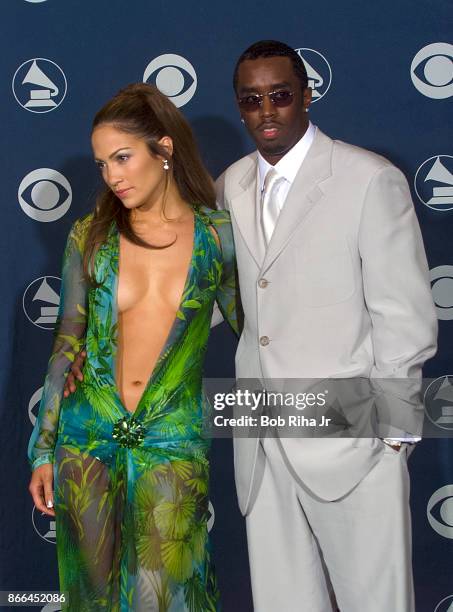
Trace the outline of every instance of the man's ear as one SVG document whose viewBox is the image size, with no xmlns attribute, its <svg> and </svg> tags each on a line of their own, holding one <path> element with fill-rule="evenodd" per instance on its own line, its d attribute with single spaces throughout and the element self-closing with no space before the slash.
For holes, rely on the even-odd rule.
<svg viewBox="0 0 453 612">
<path fill-rule="evenodd" d="M 312 90 L 310 87 L 306 87 L 303 92 L 303 105 L 305 112 L 308 112 L 312 99 Z"/>
</svg>

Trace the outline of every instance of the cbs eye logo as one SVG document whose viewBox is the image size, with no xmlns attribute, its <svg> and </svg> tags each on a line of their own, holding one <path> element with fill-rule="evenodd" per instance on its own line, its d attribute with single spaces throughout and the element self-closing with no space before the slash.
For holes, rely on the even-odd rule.
<svg viewBox="0 0 453 612">
<path fill-rule="evenodd" d="M 41 168 L 31 172 L 24 177 L 19 185 L 18 194 L 19 203 L 23 211 L 31 218 L 40 222 L 52 222 L 57 220 L 63 216 L 69 209 L 72 201 L 72 189 L 67 179 L 59 172 L 55 170 L 47 168 Z"/>
<path fill-rule="evenodd" d="M 433 494 L 428 502 L 427 509 L 427 515 L 428 521 L 432 528 L 440 535 L 449 539 L 453 539 L 453 485 L 447 485 L 440 488 Z"/>
<path fill-rule="evenodd" d="M 453 266 L 449 265 L 441 265 L 430 270 L 431 290 L 436 309 L 437 317 L 440 320 L 453 320 Z"/>
<path fill-rule="evenodd" d="M 211 501 L 209 501 L 208 509 L 209 515 L 209 517 L 207 523 L 207 528 L 208 534 L 212 529 L 214 525 L 215 519 L 215 513 L 213 505 Z"/>
<path fill-rule="evenodd" d="M 453 45 L 446 43 L 434 43 L 424 47 L 415 55 L 410 68 L 412 82 L 418 91 L 427 97 L 434 99 L 444 99 L 453 96 Z"/>
<path fill-rule="evenodd" d="M 143 82 L 153 84 L 179 108 L 188 103 L 194 95 L 197 87 L 197 76 L 195 70 L 190 62 L 183 57 L 175 54 L 163 54 L 152 60 L 146 68 L 143 77 Z"/>
<path fill-rule="evenodd" d="M 435 612 L 453 612 L 453 595 L 450 595 L 441 600 L 437 605 L 434 611 Z"/>
</svg>

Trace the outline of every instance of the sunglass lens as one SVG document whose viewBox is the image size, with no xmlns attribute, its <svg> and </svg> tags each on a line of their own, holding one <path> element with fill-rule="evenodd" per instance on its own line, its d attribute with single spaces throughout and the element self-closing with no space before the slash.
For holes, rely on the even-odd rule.
<svg viewBox="0 0 453 612">
<path fill-rule="evenodd" d="M 285 107 L 291 104 L 293 96 L 293 93 L 288 91 L 283 90 L 281 91 L 273 92 L 270 96 L 272 103 L 277 107 Z"/>
<path fill-rule="evenodd" d="M 240 108 L 247 112 L 251 112 L 256 110 L 259 108 L 260 104 L 260 97 L 256 96 L 247 96 L 239 99 L 239 104 Z"/>
</svg>

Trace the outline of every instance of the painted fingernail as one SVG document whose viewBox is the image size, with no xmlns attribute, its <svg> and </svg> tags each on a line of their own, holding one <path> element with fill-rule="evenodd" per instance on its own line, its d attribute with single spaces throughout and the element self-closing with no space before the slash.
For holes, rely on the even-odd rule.
<svg viewBox="0 0 453 612">
<path fill-rule="evenodd" d="M 47 508 L 53 508 L 53 504 L 52 500 L 48 500 L 46 504 Z"/>
</svg>

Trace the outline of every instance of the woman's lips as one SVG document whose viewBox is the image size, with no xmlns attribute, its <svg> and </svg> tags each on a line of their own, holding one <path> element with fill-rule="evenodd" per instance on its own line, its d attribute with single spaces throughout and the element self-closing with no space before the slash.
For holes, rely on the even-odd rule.
<svg viewBox="0 0 453 612">
<path fill-rule="evenodd" d="M 124 189 L 115 191 L 115 194 L 120 198 L 125 197 L 125 196 L 131 189 L 132 188 L 128 188 Z"/>
</svg>

